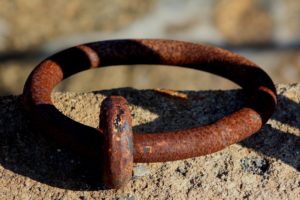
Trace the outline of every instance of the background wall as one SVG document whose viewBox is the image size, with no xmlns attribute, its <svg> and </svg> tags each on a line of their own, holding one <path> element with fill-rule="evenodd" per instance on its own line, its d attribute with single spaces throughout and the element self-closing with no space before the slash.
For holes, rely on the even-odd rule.
<svg viewBox="0 0 300 200">
<path fill-rule="evenodd" d="M 59 50 L 85 42 L 118 38 L 163 38 L 183 40 L 202 43 L 206 43 L 223 47 L 244 55 L 258 64 L 270 74 L 275 82 L 281 83 L 300 82 L 300 3 L 296 0 L 240 0 L 213 0 L 209 1 L 199 0 L 153 0 L 149 1 L 127 0 L 91 0 L 87 1 L 81 0 L 66 1 L 54 0 L 0 0 L 0 95 L 20 94 L 25 81 L 31 70 L 44 58 Z M 138 88 L 153 88 L 157 87 L 179 89 L 224 89 L 236 87 L 233 83 L 218 77 L 201 72 L 191 70 L 158 66 L 129 67 L 123 66 L 84 72 L 74 76 L 60 85 L 59 90 L 85 91 L 98 90 L 106 88 L 132 86 Z"/>
</svg>

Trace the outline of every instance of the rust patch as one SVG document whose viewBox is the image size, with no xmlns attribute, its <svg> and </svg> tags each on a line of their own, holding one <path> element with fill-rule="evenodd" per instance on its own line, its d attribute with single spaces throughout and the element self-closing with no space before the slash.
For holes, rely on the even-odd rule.
<svg viewBox="0 0 300 200">
<path fill-rule="evenodd" d="M 86 45 L 80 45 L 76 47 L 81 50 L 86 53 L 86 54 L 89 58 L 90 62 L 91 60 L 91 64 L 90 68 L 97 68 L 100 64 L 100 59 L 96 51 L 95 51 L 91 48 Z"/>
<path fill-rule="evenodd" d="M 100 127 L 104 132 L 104 148 L 104 180 L 106 187 L 111 188 L 120 188 L 126 185 L 131 178 L 132 174 L 133 160 L 132 135 L 131 122 L 131 117 L 130 112 L 127 105 L 127 101 L 122 97 L 116 96 L 112 96 L 106 98 L 102 103 L 101 107 L 100 122 Z"/>
</svg>

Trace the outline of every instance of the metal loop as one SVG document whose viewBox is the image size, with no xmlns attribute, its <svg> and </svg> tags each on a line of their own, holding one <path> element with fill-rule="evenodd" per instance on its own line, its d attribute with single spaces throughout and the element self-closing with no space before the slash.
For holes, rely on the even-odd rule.
<svg viewBox="0 0 300 200">
<path fill-rule="evenodd" d="M 133 133 L 133 162 L 157 162 L 175 160 L 204 155 L 218 151 L 229 145 L 240 141 L 258 131 L 269 118 L 274 111 L 277 99 L 274 84 L 268 75 L 254 63 L 241 56 L 222 49 L 210 46 L 178 41 L 167 40 L 143 39 L 141 40 L 116 40 L 91 43 L 70 48 L 51 56 L 40 63 L 32 72 L 26 82 L 23 93 L 23 103 L 33 122 L 40 128 L 41 132 L 46 134 L 61 144 L 67 146 L 84 155 L 94 158 L 99 158 L 99 151 L 104 152 L 104 146 L 108 147 L 104 142 L 111 133 L 106 130 L 99 130 L 81 124 L 66 117 L 55 108 L 51 100 L 51 93 L 54 87 L 64 79 L 78 72 L 93 68 L 124 64 L 152 64 L 173 65 L 201 70 L 225 77 L 240 85 L 243 89 L 249 93 L 249 98 L 244 107 L 212 124 L 172 132 L 152 133 Z"/>
</svg>

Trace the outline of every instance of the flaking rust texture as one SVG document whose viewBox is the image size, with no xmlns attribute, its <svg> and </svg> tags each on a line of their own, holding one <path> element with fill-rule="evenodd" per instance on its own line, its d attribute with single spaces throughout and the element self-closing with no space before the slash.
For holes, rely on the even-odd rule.
<svg viewBox="0 0 300 200">
<path fill-rule="evenodd" d="M 270 77 L 256 64 L 241 56 L 220 48 L 204 45 L 172 40 L 152 39 L 128 40 L 112 40 L 89 43 L 67 49 L 57 53 L 47 58 L 38 65 L 29 76 L 24 86 L 23 99 L 24 107 L 37 130 L 63 146 L 67 146 L 75 152 L 87 157 L 99 160 L 99 146 L 103 146 L 105 134 L 99 134 L 98 130 L 76 123 L 63 115 L 55 108 L 51 101 L 51 93 L 55 86 L 64 79 L 81 71 L 92 68 L 123 64 L 146 64 L 175 65 L 209 72 L 227 78 L 241 86 L 248 95 L 244 105 L 234 112 L 220 118 L 214 123 L 182 129 L 174 131 L 158 132 L 151 134 L 133 131 L 133 161 L 138 162 L 160 162 L 171 161 L 206 155 L 220 150 L 232 144 L 239 142 L 260 130 L 274 112 L 277 100 L 275 87 Z M 160 93 L 177 94 L 164 90 L 159 90 Z"/>
<path fill-rule="evenodd" d="M 103 100 L 101 105 L 100 122 L 100 130 L 104 135 L 104 156 L 104 172 L 103 176 L 105 185 L 110 188 L 121 188 L 125 186 L 132 176 L 133 158 L 133 142 L 131 120 L 131 114 L 126 99 L 120 96 L 111 96 Z"/>
<path fill-rule="evenodd" d="M 178 161 L 146 164 L 134 164 L 134 171 L 132 180 L 121 190 L 104 190 L 97 174 L 99 170 L 94 162 L 80 157 L 74 154 L 67 149 L 47 140 L 40 135 L 34 134 L 21 108 L 20 97 L 0 97 L 0 199 L 131 199 L 247 199 L 297 199 L 300 195 L 300 84 L 277 86 L 278 96 L 278 104 L 277 109 L 271 118 L 261 131 L 240 143 L 232 145 L 221 151 L 205 156 Z M 241 91 L 200 91 L 182 92 L 188 95 L 189 99 L 177 98 L 173 95 L 161 94 L 153 90 L 138 90 L 128 88 L 90 93 L 54 93 L 52 97 L 55 106 L 68 117 L 95 128 L 99 127 L 99 110 L 102 100 L 109 95 L 121 95 L 128 101 L 131 112 L 133 129 L 139 132 L 151 132 L 175 130 L 210 123 L 241 107 L 246 97 Z"/>
</svg>

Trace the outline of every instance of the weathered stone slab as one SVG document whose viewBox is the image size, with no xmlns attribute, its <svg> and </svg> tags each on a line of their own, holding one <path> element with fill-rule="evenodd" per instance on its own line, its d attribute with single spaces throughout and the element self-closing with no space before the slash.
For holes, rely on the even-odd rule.
<svg viewBox="0 0 300 200">
<path fill-rule="evenodd" d="M 12 96 L 0 97 L 0 199 L 147 199 L 297 199 L 300 195 L 300 84 L 277 85 L 279 98 L 277 111 L 259 133 L 238 144 L 233 145 L 219 152 L 206 156 L 173 162 L 145 164 L 135 164 L 134 179 L 122 190 L 104 190 L 98 176 L 100 172 L 94 163 L 78 156 L 63 147 L 57 145 L 34 132 L 22 110 L 19 96 Z M 152 90 L 138 90 L 127 88 L 118 90 L 102 91 L 91 93 L 53 93 L 53 99 L 58 109 L 75 120 L 93 127 L 97 127 L 100 104 L 104 97 L 110 94 L 122 95 L 129 101 L 133 119 L 134 130 L 150 132 L 181 129 L 212 122 L 237 109 L 243 104 L 243 99 L 247 98 L 240 90 L 220 91 L 183 91 L 189 99 L 168 96 Z"/>
</svg>

